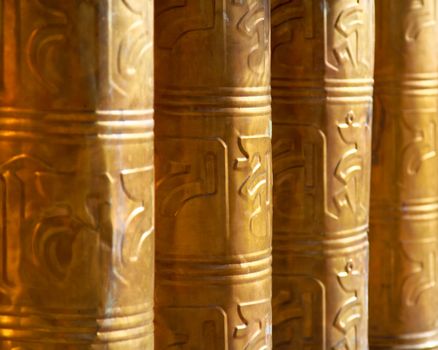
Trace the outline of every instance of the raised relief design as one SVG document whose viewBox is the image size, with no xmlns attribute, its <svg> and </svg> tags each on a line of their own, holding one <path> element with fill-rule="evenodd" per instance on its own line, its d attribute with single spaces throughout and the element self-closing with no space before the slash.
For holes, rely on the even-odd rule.
<svg viewBox="0 0 438 350">
<path fill-rule="evenodd" d="M 33 75 L 47 91 L 53 94 L 61 93 L 60 92 L 64 82 L 64 78 L 60 67 L 62 67 L 61 61 L 64 61 L 65 50 L 65 46 L 68 42 L 69 18 L 60 1 L 48 0 L 33 0 L 39 11 L 43 11 L 45 20 L 38 25 L 33 31 L 30 36 L 27 43 L 28 61 L 29 66 Z"/>
<path fill-rule="evenodd" d="M 169 191 L 163 200 L 160 207 L 160 211 L 162 215 L 172 217 L 177 216 L 185 204 L 196 198 L 211 196 L 217 194 L 217 164 L 215 154 L 204 154 L 203 162 L 204 168 L 201 169 L 199 176 L 193 175 L 193 166 L 189 163 L 174 161 L 170 162 L 169 174 L 163 179 L 163 183 L 168 184 L 171 182 L 177 183 L 173 190 Z"/>
<path fill-rule="evenodd" d="M 127 266 L 140 260 L 144 242 L 153 231 L 152 211 L 153 195 L 153 182 L 152 167 L 122 170 L 120 180 L 114 180 L 110 174 L 95 175 L 87 174 L 93 181 L 93 186 L 71 196 L 71 188 L 83 188 L 83 175 L 73 171 L 58 171 L 37 158 L 25 154 L 21 154 L 0 165 L 0 189 L 2 194 L 0 204 L 2 219 L 0 223 L 2 260 L 0 260 L 2 277 L 1 286 L 3 292 L 15 286 L 11 276 L 17 277 L 21 259 L 19 255 L 29 238 L 33 262 L 55 283 L 62 282 L 71 277 L 70 267 L 81 252 L 75 251 L 76 243 L 80 236 L 87 235 L 89 241 L 98 241 L 99 237 L 107 241 L 106 243 L 113 246 L 114 272 L 122 282 L 128 283 Z M 127 212 L 123 222 L 114 228 L 111 218 L 111 210 L 115 210 L 121 216 Z M 116 196 L 119 190 L 124 196 L 116 198 L 126 204 L 121 212 L 119 206 L 111 202 L 110 196 Z M 22 235 L 27 229 L 30 233 L 29 237 Z M 114 234 L 113 239 L 106 236 Z"/>
<path fill-rule="evenodd" d="M 405 40 L 408 42 L 412 42 L 418 39 L 419 36 L 425 29 L 432 28 L 436 25 L 437 13 L 437 6 L 435 0 L 409 0 L 407 5 L 408 9 L 407 14 L 405 25 Z"/>
<path fill-rule="evenodd" d="M 414 241 L 402 240 L 403 258 L 404 261 L 409 267 L 403 277 L 402 290 L 402 300 L 406 306 L 412 307 L 418 304 L 422 295 L 428 291 L 432 292 L 437 284 L 436 278 L 437 270 L 436 239 L 432 238 Z"/>
<path fill-rule="evenodd" d="M 29 224 L 31 218 L 36 221 L 34 232 L 39 232 L 48 220 L 52 224 L 46 235 L 33 234 L 33 252 L 37 263 L 44 262 L 47 269 L 55 278 L 62 279 L 72 258 L 71 243 L 86 223 L 72 213 L 72 203 L 57 201 L 57 198 L 50 198 L 53 202 L 50 208 L 44 207 L 47 194 L 41 186 L 40 178 L 48 175 L 55 182 L 52 186 L 56 187 L 67 182 L 71 184 L 72 173 L 57 172 L 44 162 L 32 156 L 26 154 L 22 154 L 11 158 L 0 166 L 0 188 L 1 198 L 0 202 L 1 218 L 0 226 L 1 238 L 1 290 L 6 293 L 15 287 L 16 283 L 13 279 L 18 277 L 21 261 L 23 238 L 23 231 Z M 33 212 L 34 203 L 29 202 L 32 197 L 32 193 L 38 193 L 41 201 L 40 205 L 44 204 L 37 217 Z"/>
<path fill-rule="evenodd" d="M 202 155 L 199 159 L 199 163 L 193 165 L 193 157 L 188 157 L 195 153 L 187 154 L 187 158 L 180 152 L 179 157 L 172 156 L 167 163 L 166 175 L 159 180 L 158 185 L 158 191 L 165 191 L 165 195 L 162 199 L 158 208 L 160 215 L 168 217 L 176 217 L 184 207 L 194 200 L 217 195 L 218 191 L 218 171 L 217 146 L 223 145 L 221 143 L 217 144 L 213 141 L 190 139 L 168 139 L 166 145 L 159 141 L 162 145 L 176 150 L 176 147 L 184 142 L 186 147 L 194 151 L 203 150 Z"/>
<path fill-rule="evenodd" d="M 254 73 L 262 73 L 264 72 L 269 61 L 269 23 L 267 14 L 270 9 L 266 8 L 266 1 L 262 0 L 232 0 L 232 5 L 245 6 L 247 9 L 244 15 L 240 19 L 237 25 L 238 30 L 249 39 L 252 39 L 256 37 L 256 43 L 249 53 L 248 60 L 248 66 Z"/>
<path fill-rule="evenodd" d="M 290 50 L 294 50 L 294 42 L 302 44 L 302 37 L 308 42 L 315 38 L 313 7 L 313 0 L 272 0 L 272 51 L 273 61 L 275 62 L 274 69 L 280 65 L 282 69 L 296 71 L 313 66 L 313 59 L 308 59 L 314 57 L 313 42 L 300 47 L 303 51 L 303 55 L 298 52 L 294 51 L 294 57 L 288 54 Z M 301 58 L 299 62 L 296 62 L 297 55 Z M 289 50 L 282 53 L 282 49 Z"/>
<path fill-rule="evenodd" d="M 340 272 L 337 276 L 339 284 L 348 297 L 337 313 L 334 323 L 334 325 L 343 335 L 342 339 L 331 348 L 334 350 L 356 349 L 358 345 L 358 327 L 363 320 L 363 306 L 361 298 L 361 292 L 364 287 L 364 282 L 362 274 L 357 269 L 356 271 L 354 263 L 351 259 L 346 265 L 345 270 Z"/>
<path fill-rule="evenodd" d="M 273 196 L 275 211 L 274 210 L 275 223 L 274 228 L 276 232 L 288 232 L 292 230 L 294 234 L 313 232 L 316 218 L 316 214 L 317 183 L 318 165 L 316 161 L 322 157 L 322 144 L 321 137 L 317 130 L 311 127 L 299 126 L 278 125 L 275 130 L 274 134 L 273 153 L 273 167 L 274 179 Z"/>
<path fill-rule="evenodd" d="M 153 209 L 154 192 L 153 183 L 153 166 L 147 166 L 142 168 L 123 170 L 120 175 L 120 184 L 123 190 L 124 197 L 122 200 L 128 210 L 126 210 L 126 215 L 123 223 L 124 229 L 123 233 L 116 236 L 116 265 L 115 272 L 121 281 L 128 285 L 130 281 L 125 277 L 132 268 L 132 264 L 140 262 L 143 255 L 145 245 L 148 239 L 154 231 L 153 218 L 154 214 Z M 119 211 L 117 214 L 122 215 Z"/>
<path fill-rule="evenodd" d="M 325 5 L 332 7 L 329 14 L 326 8 L 326 20 L 327 24 L 325 36 L 326 36 L 326 55 L 327 65 L 332 69 L 336 71 L 349 66 L 356 69 L 361 65 L 368 68 L 370 60 L 368 56 L 370 55 L 369 50 L 363 50 L 362 45 L 368 45 L 369 28 L 367 23 L 365 22 L 369 16 L 365 11 L 369 11 L 362 4 L 368 2 L 364 0 L 342 0 L 339 4 Z"/>
<path fill-rule="evenodd" d="M 274 314 L 273 329 L 275 335 L 273 339 L 275 349 L 282 350 L 296 349 L 317 350 L 321 350 L 325 349 L 325 341 L 323 337 L 324 313 L 324 287 L 320 282 L 310 277 L 302 276 L 295 277 L 275 277 L 273 303 L 273 316 Z"/>
<path fill-rule="evenodd" d="M 46 271 L 50 272 L 52 278 L 62 283 L 68 277 L 71 264 L 75 256 L 74 248 L 75 242 L 79 235 L 85 231 L 96 235 L 94 218 L 89 217 L 79 210 L 74 202 L 65 198 L 70 189 L 75 187 L 75 178 L 78 174 L 74 172 L 66 173 L 62 173 L 56 172 L 52 169 L 43 168 L 35 171 L 33 180 L 37 190 L 41 206 L 38 218 L 32 232 L 32 250 L 35 263 Z M 30 179 L 22 183 L 24 191 L 28 191 L 32 181 Z M 22 205 L 26 205 L 25 199 Z M 26 171 L 30 170 L 27 166 Z"/>
<path fill-rule="evenodd" d="M 74 249 L 76 241 L 81 234 L 88 230 L 93 231 L 94 227 L 85 213 L 72 197 L 68 196 L 72 188 L 75 188 L 76 172 L 70 172 L 58 171 L 36 157 L 26 154 L 21 154 L 11 158 L 7 161 L 0 165 L 0 201 L 1 219 L 0 223 L 2 260 L 0 260 L 1 268 L 1 276 L 0 289 L 3 293 L 11 295 L 11 291 L 20 283 L 20 268 L 24 262 L 22 254 L 29 254 L 25 257 L 32 261 L 39 270 L 43 280 L 48 277 L 54 285 L 58 282 L 62 283 L 69 275 L 70 267 L 76 256 Z"/>
<path fill-rule="evenodd" d="M 221 308 L 217 307 L 168 307 L 160 310 L 157 314 L 157 343 L 161 345 L 165 349 L 171 349 L 190 350 L 194 349 L 201 350 L 219 350 L 228 349 L 227 324 L 227 316 Z M 197 319 L 197 323 L 192 321 Z"/>
<path fill-rule="evenodd" d="M 236 342 L 236 345 L 239 344 L 242 350 L 267 350 L 270 348 L 272 332 L 271 315 L 271 299 L 245 303 L 238 304 L 238 314 L 242 324 L 239 324 L 235 327 L 233 336 Z"/>
<path fill-rule="evenodd" d="M 402 117 L 402 125 L 401 123 L 403 139 L 407 141 L 403 145 L 402 157 L 403 169 L 403 175 L 410 177 L 417 175 L 425 162 L 434 158 L 437 156 L 436 118 L 436 111 L 419 111 L 412 112 L 404 111 Z"/>
<path fill-rule="evenodd" d="M 156 23 L 157 33 L 156 37 L 158 47 L 164 49 L 171 49 L 185 36 L 189 33 L 199 31 L 208 31 L 214 29 L 215 25 L 215 0 L 174 0 L 170 1 L 164 1 L 156 2 Z"/>
<path fill-rule="evenodd" d="M 353 111 L 350 111 L 345 118 L 345 121 L 337 125 L 339 135 L 342 142 L 346 147 L 344 152 L 337 163 L 334 174 L 338 189 L 334 193 L 332 199 L 334 205 L 335 211 L 330 214 L 335 218 L 339 218 L 344 212 L 348 211 L 355 215 L 366 212 L 366 207 L 363 196 L 363 187 L 365 183 L 364 178 L 364 157 L 360 148 L 359 150 L 359 141 L 362 138 L 364 126 L 363 122 L 360 122 Z"/>
<path fill-rule="evenodd" d="M 156 143 L 156 154 L 166 155 L 164 160 L 157 162 L 157 210 L 160 217 L 159 224 L 166 225 L 175 225 L 180 219 L 190 225 L 191 229 L 199 233 L 199 237 L 205 237 L 205 233 L 209 232 L 215 237 L 228 237 L 229 227 L 228 190 L 227 145 L 220 139 L 176 138 L 160 138 Z M 200 225 L 200 217 L 211 217 L 212 212 L 217 219 L 206 226 Z"/>
<path fill-rule="evenodd" d="M 251 201 L 250 229 L 252 234 L 257 237 L 265 237 L 270 233 L 271 217 L 271 186 L 272 182 L 271 165 L 271 153 L 270 148 L 271 139 L 267 136 L 260 135 L 258 136 L 240 136 L 238 140 L 239 149 L 242 156 L 235 160 L 235 170 L 244 170 L 247 174 L 239 189 L 239 194 L 246 199 Z"/>
<path fill-rule="evenodd" d="M 149 80 L 152 75 L 147 72 L 148 66 L 148 57 L 152 55 L 152 48 L 153 44 L 152 39 L 153 33 L 150 24 L 152 20 L 151 7 L 148 3 L 152 0 L 112 0 L 108 2 L 109 18 L 113 18 L 108 24 L 108 29 L 110 38 L 109 53 L 109 69 L 111 86 L 120 94 L 125 97 L 129 97 L 135 92 L 140 91 L 143 95 L 148 86 L 152 87 L 152 82 Z M 114 29 L 114 20 L 117 24 L 117 12 L 123 13 L 125 21 L 120 23 L 116 32 Z"/>
</svg>

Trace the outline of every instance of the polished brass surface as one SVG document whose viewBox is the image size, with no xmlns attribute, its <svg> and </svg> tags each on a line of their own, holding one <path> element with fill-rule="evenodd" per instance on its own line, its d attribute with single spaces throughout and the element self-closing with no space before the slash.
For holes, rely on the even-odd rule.
<svg viewBox="0 0 438 350">
<path fill-rule="evenodd" d="M 377 37 L 376 60 L 375 118 L 373 139 L 373 164 L 370 239 L 370 346 L 375 349 L 425 349 L 438 348 L 438 293 L 437 270 L 438 232 L 438 166 L 437 147 L 438 101 L 438 25 L 437 21 L 438 1 L 387 0 L 376 2 Z"/>
<path fill-rule="evenodd" d="M 332 0 L 316 1 L 310 0 L 294 1 L 272 0 L 272 62 L 274 203 L 273 300 L 273 337 L 274 349 L 295 350 L 321 350 L 368 349 L 367 334 L 367 301 L 369 188 L 371 160 L 371 125 L 374 48 L 374 5 L 372 0 Z"/>
<path fill-rule="evenodd" d="M 0 5 L 0 310 L 0 349 L 11 350 L 153 349 L 153 160 L 152 106 L 153 96 L 153 63 L 152 48 L 153 30 L 152 1 L 148 0 L 1 0 Z"/>
<path fill-rule="evenodd" d="M 157 197 L 156 218 L 157 233 L 156 270 L 156 348 L 161 349 L 173 349 L 176 344 L 185 349 L 216 350 L 271 349 L 271 178 L 270 95 L 269 0 L 203 0 L 180 2 L 168 0 L 156 0 L 156 34 L 155 38 L 156 58 L 156 193 Z"/>
</svg>

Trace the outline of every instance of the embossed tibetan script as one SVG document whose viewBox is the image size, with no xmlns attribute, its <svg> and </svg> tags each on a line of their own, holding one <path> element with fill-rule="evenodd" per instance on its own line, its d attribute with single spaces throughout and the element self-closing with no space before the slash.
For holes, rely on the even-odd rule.
<svg viewBox="0 0 438 350">
<path fill-rule="evenodd" d="M 171 348 L 176 344 L 183 348 L 212 350 L 233 349 L 267 349 L 271 347 L 271 198 L 270 73 L 270 8 L 267 0 L 197 0 L 178 3 L 170 0 L 156 0 L 156 130 L 157 205 L 156 210 L 157 235 L 156 276 L 156 348 L 161 349 Z"/>
<path fill-rule="evenodd" d="M 153 124 L 152 113 L 153 91 L 153 5 L 151 0 L 28 0 L 24 1 L 2 0 L 0 4 L 0 294 L 0 329 L 1 349 L 9 350 L 110 349 L 153 349 L 153 344 L 153 193 Z"/>
<path fill-rule="evenodd" d="M 272 64 L 274 208 L 273 295 L 273 349 L 314 350 L 368 349 L 367 330 L 368 227 L 371 154 L 371 128 L 374 51 L 374 5 L 372 0 L 302 0 L 294 1 L 272 0 Z"/>
<path fill-rule="evenodd" d="M 438 165 L 437 142 L 438 106 L 438 1 L 387 0 L 377 2 L 376 15 L 377 24 L 375 114 L 373 141 L 373 153 L 370 242 L 371 246 L 370 275 L 370 344 L 372 349 L 430 349 L 438 347 L 438 289 L 437 272 L 438 232 Z"/>
</svg>

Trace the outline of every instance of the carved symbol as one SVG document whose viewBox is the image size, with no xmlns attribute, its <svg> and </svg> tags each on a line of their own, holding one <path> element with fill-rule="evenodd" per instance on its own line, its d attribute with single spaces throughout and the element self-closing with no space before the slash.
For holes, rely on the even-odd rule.
<svg viewBox="0 0 438 350">
<path fill-rule="evenodd" d="M 406 175 L 413 176 L 418 174 L 424 162 L 434 158 L 437 156 L 435 113 L 425 112 L 419 112 L 412 113 L 404 113 L 402 126 L 409 132 L 409 142 L 404 146 L 403 153 L 403 171 Z"/>
<path fill-rule="evenodd" d="M 361 273 L 355 269 L 353 261 L 351 259 L 347 264 L 344 271 L 341 272 L 337 275 L 339 284 L 345 292 L 351 295 L 345 302 L 337 313 L 334 325 L 337 329 L 343 333 L 343 339 L 339 341 L 336 345 L 331 348 L 334 350 L 346 350 L 355 349 L 357 346 L 357 328 L 362 321 L 363 315 L 363 308 L 361 300 L 359 298 L 359 293 L 362 288 L 363 279 Z"/>
<path fill-rule="evenodd" d="M 271 334 L 271 319 L 270 300 L 263 300 L 261 301 L 239 304 L 238 309 L 239 318 L 243 323 L 235 327 L 234 332 L 234 338 L 243 340 L 243 345 L 242 350 L 267 350 L 269 349 Z"/>
<path fill-rule="evenodd" d="M 97 234 L 110 219 L 102 216 L 109 211 L 109 203 L 105 203 L 107 210 L 88 212 L 87 201 L 83 201 L 80 195 L 80 203 L 75 203 L 73 198 L 67 195 L 71 188 L 75 188 L 75 182 L 79 174 L 72 172 L 64 173 L 56 172 L 52 169 L 36 172 L 34 181 L 39 197 L 38 202 L 40 207 L 37 220 L 32 232 L 32 250 L 34 260 L 37 266 L 43 267 L 43 271 L 49 271 L 51 277 L 60 282 L 64 281 L 68 276 L 70 267 L 75 257 L 74 244 L 80 234 Z M 105 200 L 105 192 L 97 195 L 100 201 Z"/>
<path fill-rule="evenodd" d="M 56 70 L 59 65 L 55 58 L 59 55 L 63 55 L 63 45 L 67 44 L 68 22 L 68 17 L 66 12 L 60 9 L 58 2 L 47 0 L 35 0 L 35 2 L 45 14 L 50 23 L 37 27 L 32 33 L 27 44 L 29 66 L 33 74 L 37 79 L 49 92 L 54 94 L 59 93 L 62 87 L 63 79 L 60 72 Z"/>
<path fill-rule="evenodd" d="M 26 197 L 24 176 L 34 177 L 36 171 L 51 169 L 46 164 L 25 154 L 22 154 L 11 158 L 0 166 L 0 173 L 1 199 L 0 203 L 1 207 L 1 253 L 2 257 L 0 261 L 1 266 L 0 270 L 1 278 L 0 290 L 5 293 L 16 285 L 12 277 L 17 274 L 20 263 L 20 242 L 21 232 L 25 222 Z"/>
<path fill-rule="evenodd" d="M 434 288 L 436 285 L 436 253 L 435 251 L 436 243 L 435 239 L 431 239 L 424 241 L 402 241 L 403 252 L 410 264 L 409 274 L 403 278 L 402 293 L 402 298 L 407 306 L 414 306 L 418 304 L 422 295 L 429 290 Z"/>
<path fill-rule="evenodd" d="M 217 191 L 216 166 L 216 158 L 214 154 L 208 153 L 204 154 L 203 163 L 204 167 L 199 177 L 194 173 L 194 168 L 189 164 L 172 161 L 170 164 L 170 170 L 167 176 L 160 182 L 166 186 L 171 186 L 172 190 L 168 191 L 160 206 L 160 211 L 163 216 L 177 216 L 186 203 L 195 198 L 214 195 Z"/>
<path fill-rule="evenodd" d="M 189 350 L 193 349 L 202 350 L 219 350 L 226 349 L 227 340 L 226 329 L 226 314 L 222 309 L 217 307 L 203 308 L 184 308 L 171 307 L 162 309 L 157 312 L 157 324 L 161 326 L 157 328 L 157 343 L 161 348 L 175 350 Z"/>
<path fill-rule="evenodd" d="M 360 53 L 359 40 L 361 27 L 364 25 L 364 12 L 360 4 L 357 3 L 352 6 L 342 11 L 339 15 L 335 23 L 335 28 L 342 37 L 343 39 L 340 44 L 334 46 L 334 53 L 340 67 L 347 62 L 351 62 L 355 68 L 359 61 Z M 356 39 L 356 44 L 351 42 Z"/>
<path fill-rule="evenodd" d="M 437 15 L 436 10 L 436 4 L 434 0 L 410 0 L 408 4 L 409 10 L 406 20 L 406 25 L 405 38 L 407 42 L 411 42 L 417 40 L 422 31 L 428 28 L 435 26 L 436 22 Z"/>
<path fill-rule="evenodd" d="M 185 36 L 189 33 L 199 31 L 205 31 L 212 30 L 215 26 L 215 0 L 173 0 L 171 1 L 161 1 L 156 3 L 156 13 L 157 43 L 159 48 L 166 49 L 171 49 Z"/>
<path fill-rule="evenodd" d="M 298 20 L 302 20 L 304 23 L 304 37 L 309 39 L 314 37 L 313 14 L 312 12 L 313 8 L 313 0 L 298 2 L 294 0 L 272 0 L 272 27 L 275 28 L 288 24 L 290 25 Z M 293 34 L 289 31 L 292 29 L 292 25 L 291 28 L 281 30 L 290 37 Z M 280 42 L 276 40 L 277 45 Z"/>
<path fill-rule="evenodd" d="M 274 329 L 273 348 L 281 350 L 297 349 L 316 350 L 325 349 L 326 340 L 324 339 L 325 327 L 325 301 L 324 286 L 320 281 L 307 276 L 281 276 L 276 275 L 274 279 L 273 312 L 274 320 Z"/>
<path fill-rule="evenodd" d="M 285 69 L 291 69 L 291 59 L 285 55 L 280 55 L 279 50 L 282 47 L 288 45 L 292 46 L 295 38 L 299 39 L 303 37 L 307 39 L 313 39 L 315 35 L 314 31 L 313 14 L 313 0 L 307 0 L 298 2 L 294 0 L 274 0 L 272 3 L 272 43 L 273 41 L 272 53 L 273 59 Z M 309 57 L 313 57 L 313 45 L 309 45 L 310 52 L 305 49 L 306 59 L 303 58 L 302 64 L 309 62 Z M 300 53 L 296 52 L 297 56 Z"/>
<path fill-rule="evenodd" d="M 144 84 L 147 78 L 138 79 L 139 76 L 145 75 L 144 73 L 146 58 L 152 49 L 152 33 L 149 29 L 150 17 L 150 11 L 149 6 L 146 6 L 144 1 L 132 0 L 123 0 L 124 7 L 130 12 L 132 18 L 127 28 L 120 39 L 115 43 L 117 47 L 116 55 L 117 59 L 116 70 L 110 69 L 111 75 L 111 84 L 118 92 L 124 96 L 129 96 L 131 91 L 137 90 L 139 84 Z M 114 16 L 111 12 L 110 16 Z"/>
<path fill-rule="evenodd" d="M 1 246 L 2 258 L 0 262 L 1 283 L 0 288 L 4 292 L 14 287 L 15 283 L 11 278 L 18 275 L 17 270 L 21 262 L 20 258 L 23 230 L 29 221 L 29 215 L 33 219 L 35 224 L 32 234 L 32 248 L 33 256 L 37 264 L 45 266 L 45 270 L 58 280 L 63 280 L 72 260 L 72 243 L 78 234 L 87 224 L 73 213 L 72 204 L 64 200 L 61 204 L 59 192 L 55 197 L 49 195 L 43 183 L 45 178 L 50 178 L 51 188 L 58 188 L 64 184 L 68 189 L 71 184 L 72 173 L 65 173 L 57 171 L 38 159 L 22 153 L 12 158 L 0 166 L 0 191 L 1 195 L 0 208 L 2 213 L 1 218 Z M 32 200 L 38 200 L 39 208 L 36 215 L 31 213 Z M 57 191 L 64 193 L 69 193 L 64 187 L 65 191 Z"/>
<path fill-rule="evenodd" d="M 302 135 L 300 131 L 302 129 L 287 128 L 288 138 L 282 138 L 278 135 L 273 145 L 274 198 L 274 202 L 276 221 L 276 228 L 280 226 L 289 227 L 291 223 L 296 223 L 293 227 L 298 230 L 310 228 L 309 225 L 314 216 L 314 201 L 315 197 L 314 192 L 315 188 L 314 169 L 315 145 L 309 139 L 310 135 Z M 285 223 L 281 225 L 281 221 Z"/>
<path fill-rule="evenodd" d="M 127 272 L 131 270 L 131 265 L 140 261 L 142 255 L 144 244 L 153 232 L 154 228 L 152 219 L 153 215 L 153 166 L 147 166 L 142 168 L 123 170 L 120 175 L 120 181 L 125 197 L 126 206 L 130 208 L 127 213 L 124 223 L 124 231 L 122 235 L 117 235 L 116 243 L 117 247 L 115 273 L 123 283 L 128 284 L 128 280 L 126 276 Z"/>
<path fill-rule="evenodd" d="M 335 194 L 334 201 L 339 213 L 343 211 L 346 208 L 350 208 L 353 213 L 357 213 L 361 205 L 361 192 L 363 184 L 363 176 L 364 160 L 359 150 L 358 141 L 363 128 L 362 124 L 356 121 L 356 117 L 351 110 L 347 115 L 345 123 L 338 124 L 338 131 L 344 143 L 351 146 L 344 154 L 336 167 L 335 174 L 336 179 L 342 184 L 342 188 Z"/>
<path fill-rule="evenodd" d="M 233 4 L 240 6 L 246 5 L 249 8 L 239 21 L 237 26 L 238 30 L 249 38 L 253 38 L 257 35 L 257 43 L 251 50 L 248 57 L 248 66 L 254 73 L 262 73 L 265 71 L 269 53 L 269 31 L 267 27 L 265 3 L 264 1 L 256 1 L 250 4 L 248 0 L 233 0 Z"/>
<path fill-rule="evenodd" d="M 156 148 L 158 157 L 163 156 L 157 163 L 157 209 L 160 219 L 157 225 L 171 225 L 174 229 L 172 235 L 185 235 L 184 227 L 190 226 L 193 234 L 203 242 L 207 242 L 211 236 L 221 237 L 222 243 L 218 242 L 215 247 L 220 251 L 229 237 L 230 220 L 229 199 L 228 169 L 229 165 L 227 144 L 220 138 L 205 139 L 201 138 L 179 138 L 165 137 L 156 141 Z M 204 220 L 210 216 L 210 220 Z"/>
<path fill-rule="evenodd" d="M 265 237 L 270 231 L 269 224 L 270 226 L 271 190 L 270 191 L 271 181 L 270 138 L 265 136 L 239 136 L 239 150 L 244 157 L 237 158 L 235 162 L 235 170 L 247 170 L 249 173 L 240 187 L 239 192 L 244 198 L 248 198 L 252 201 L 253 207 L 250 219 L 250 229 L 253 234 L 258 237 Z"/>
<path fill-rule="evenodd" d="M 274 298 L 273 308 L 275 317 L 274 320 L 274 333 L 277 334 L 275 340 L 275 348 L 286 348 L 293 345 L 293 339 L 297 336 L 294 331 L 294 322 L 299 322 L 302 326 L 302 332 L 300 332 L 301 337 L 306 338 L 312 337 L 312 328 L 313 324 L 312 315 L 312 293 L 305 293 L 301 295 L 301 301 L 297 303 L 293 298 L 291 292 L 283 290 Z"/>
<path fill-rule="evenodd" d="M 42 266 L 48 271 L 58 280 L 62 281 L 67 276 L 68 270 L 73 258 L 73 250 L 74 242 L 80 231 L 88 225 L 75 216 L 70 206 L 55 205 L 50 209 L 36 226 L 33 233 L 33 255 L 38 265 Z"/>
</svg>

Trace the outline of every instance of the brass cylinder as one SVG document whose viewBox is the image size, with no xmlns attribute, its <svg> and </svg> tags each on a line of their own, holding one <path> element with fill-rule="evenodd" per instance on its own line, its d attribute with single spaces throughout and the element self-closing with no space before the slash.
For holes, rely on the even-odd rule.
<svg viewBox="0 0 438 350">
<path fill-rule="evenodd" d="M 156 216 L 157 233 L 156 268 L 156 344 L 158 349 L 167 349 L 178 344 L 181 348 L 206 350 L 271 348 L 271 199 L 270 72 L 270 9 L 268 0 L 199 0 L 177 3 L 171 0 L 155 0 L 156 40 L 156 169 L 157 173 L 156 190 L 157 199 Z"/>
<path fill-rule="evenodd" d="M 24 1 L 2 0 L 0 4 L 0 285 L 0 349 L 20 350 L 153 349 L 153 185 L 153 124 L 152 113 L 153 91 L 153 5 L 151 0 L 28 0 Z"/>
<path fill-rule="evenodd" d="M 370 344 L 373 349 L 425 349 L 438 348 L 438 294 L 437 271 L 438 225 L 437 129 L 438 119 L 438 25 L 437 21 L 438 1 L 434 0 L 417 1 L 405 0 L 377 1 L 376 13 L 377 23 L 375 110 L 375 121 L 373 133 L 373 153 L 370 244 Z"/>
<path fill-rule="evenodd" d="M 371 154 L 372 91 L 374 62 L 374 0 L 310 0 L 294 1 L 272 0 L 272 61 L 274 209 L 273 278 L 273 349 L 314 350 L 368 349 L 367 332 L 368 227 Z"/>
</svg>

